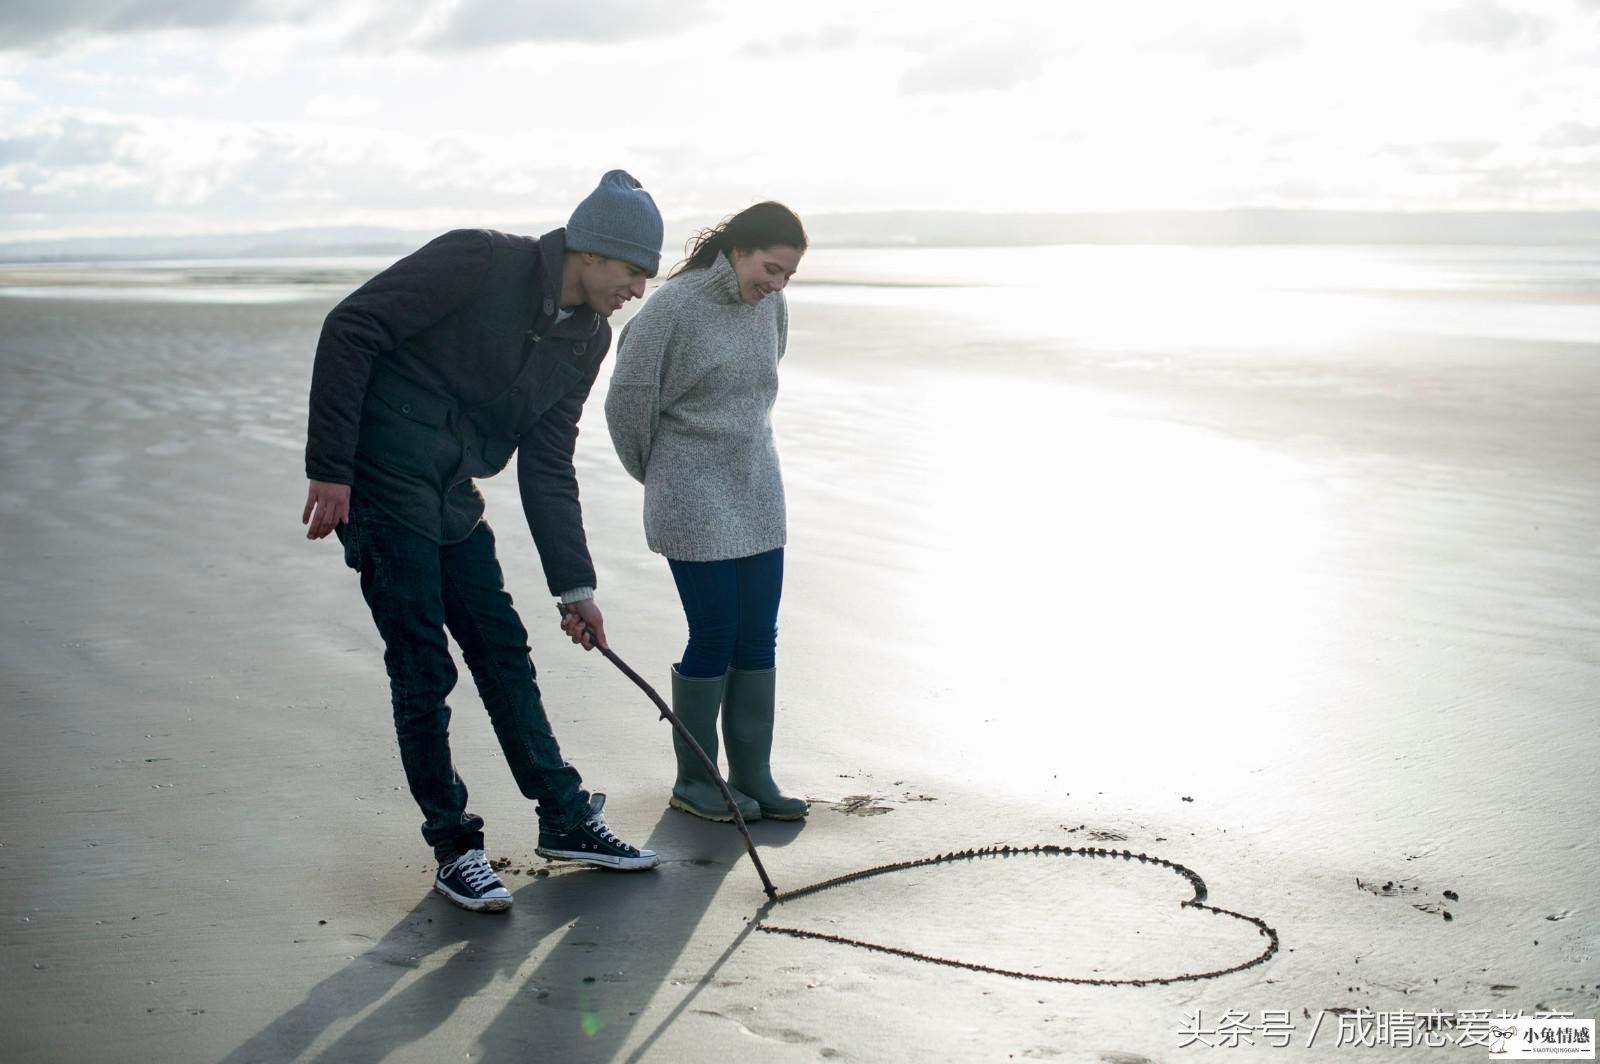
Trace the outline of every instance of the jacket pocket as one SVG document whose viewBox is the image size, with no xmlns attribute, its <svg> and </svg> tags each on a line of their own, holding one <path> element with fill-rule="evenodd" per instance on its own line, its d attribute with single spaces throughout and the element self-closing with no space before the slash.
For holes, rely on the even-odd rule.
<svg viewBox="0 0 1600 1064">
<path fill-rule="evenodd" d="M 527 423 L 531 423 L 568 394 L 584 375 L 583 369 L 565 362 L 558 362 L 536 383 L 528 408 Z"/>
<path fill-rule="evenodd" d="M 405 471 L 420 473 L 431 470 L 436 462 L 451 410 L 449 401 L 404 378 L 377 370 L 371 379 L 363 410 L 357 454 L 378 464 Z"/>
</svg>

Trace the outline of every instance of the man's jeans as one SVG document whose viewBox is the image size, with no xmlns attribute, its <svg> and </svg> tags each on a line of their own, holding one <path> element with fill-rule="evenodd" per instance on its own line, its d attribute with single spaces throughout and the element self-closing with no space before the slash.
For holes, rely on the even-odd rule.
<svg viewBox="0 0 1600 1064">
<path fill-rule="evenodd" d="M 541 827 L 567 831 L 587 815 L 589 798 L 577 770 L 564 762 L 541 701 L 524 628 L 505 589 L 490 527 L 482 521 L 463 542 L 442 546 L 388 518 L 381 510 L 354 498 L 348 522 L 337 529 L 348 564 L 359 572 L 361 588 L 386 647 L 385 656 L 401 758 L 411 791 L 425 818 L 421 831 L 441 861 L 468 849 L 483 848 L 483 820 L 467 811 L 468 791 L 452 764 L 448 735 L 450 709 L 445 699 L 458 679 L 446 637 L 446 628 L 460 646 L 520 791 L 536 802 Z"/>
</svg>

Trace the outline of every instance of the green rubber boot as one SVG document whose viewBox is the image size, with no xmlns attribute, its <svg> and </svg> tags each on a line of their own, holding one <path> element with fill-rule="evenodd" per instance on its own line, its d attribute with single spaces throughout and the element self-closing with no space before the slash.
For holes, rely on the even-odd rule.
<svg viewBox="0 0 1600 1064">
<path fill-rule="evenodd" d="M 716 723 L 724 691 L 726 677 L 706 678 L 684 677 L 673 667 L 671 682 L 673 712 L 714 763 L 718 752 Z M 674 727 L 672 735 L 677 764 L 677 776 L 669 802 L 672 807 L 712 821 L 731 822 L 734 818 L 721 792 L 699 758 Z M 741 816 L 747 821 L 758 820 L 762 814 L 756 802 L 729 784 Z"/>
<path fill-rule="evenodd" d="M 763 817 L 777 820 L 797 820 L 806 817 L 809 805 L 805 800 L 783 795 L 771 776 L 770 760 L 775 714 L 775 669 L 751 670 L 730 669 L 727 675 L 722 727 L 728 755 L 730 787 L 755 799 Z"/>
</svg>

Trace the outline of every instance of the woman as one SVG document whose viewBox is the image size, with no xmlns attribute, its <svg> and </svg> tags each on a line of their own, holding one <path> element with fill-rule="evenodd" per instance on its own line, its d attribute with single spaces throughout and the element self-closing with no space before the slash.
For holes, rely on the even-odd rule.
<svg viewBox="0 0 1600 1064">
<path fill-rule="evenodd" d="M 673 711 L 715 761 L 719 709 L 730 768 L 728 782 L 744 819 L 796 820 L 808 812 L 805 800 L 784 795 L 771 778 L 770 759 L 774 721 L 776 619 L 781 591 L 786 530 L 783 485 L 769 417 L 778 389 L 777 366 L 786 346 L 787 312 L 783 291 L 808 246 L 799 217 L 781 204 L 766 201 L 747 208 L 695 238 L 688 257 L 623 330 L 605 409 L 612 439 L 625 469 L 645 485 L 644 520 L 649 548 L 667 557 L 688 622 L 689 638 L 682 659 L 672 670 Z M 732 820 L 720 790 L 674 729 L 677 774 L 670 805 L 710 820 Z"/>
</svg>

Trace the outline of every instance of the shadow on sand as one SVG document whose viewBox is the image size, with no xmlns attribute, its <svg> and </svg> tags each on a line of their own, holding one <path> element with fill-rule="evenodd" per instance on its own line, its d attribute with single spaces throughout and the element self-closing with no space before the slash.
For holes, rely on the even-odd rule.
<svg viewBox="0 0 1600 1064">
<path fill-rule="evenodd" d="M 746 924 L 706 972 L 682 968 L 678 961 L 726 876 L 748 876 L 751 914 L 766 900 L 735 828 L 664 810 L 645 844 L 663 855 L 659 869 L 642 875 L 554 865 L 551 873 L 514 888 L 515 908 L 507 915 L 469 914 L 430 893 L 374 946 L 313 987 L 300 1002 L 223 1059 L 228 1064 L 304 1059 L 324 1062 L 377 1061 L 432 1034 L 498 980 L 516 981 L 506 1003 L 480 1033 L 472 1019 L 460 1021 L 460 1048 L 478 1047 L 481 1061 L 510 1063 L 533 1059 L 608 1060 L 619 1057 L 652 999 L 667 983 L 693 988 L 654 1026 L 632 1058 L 637 1059 L 680 1015 L 748 936 L 752 924 Z M 784 846 L 803 830 L 804 822 L 752 825 L 757 848 Z M 359 1016 L 352 1026 L 311 1056 L 306 1055 L 333 1027 Z M 449 954 L 442 963 L 430 967 L 429 958 Z M 542 957 L 529 972 L 529 959 L 542 952 Z"/>
</svg>

